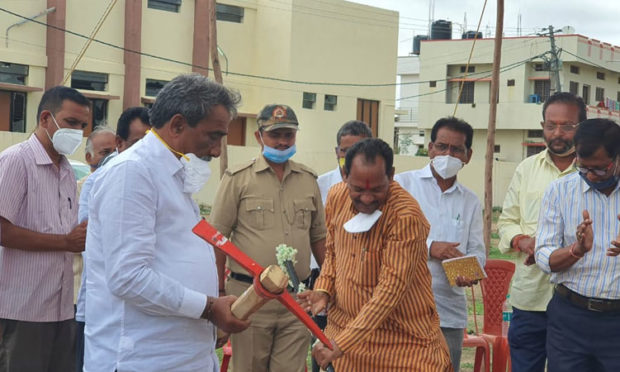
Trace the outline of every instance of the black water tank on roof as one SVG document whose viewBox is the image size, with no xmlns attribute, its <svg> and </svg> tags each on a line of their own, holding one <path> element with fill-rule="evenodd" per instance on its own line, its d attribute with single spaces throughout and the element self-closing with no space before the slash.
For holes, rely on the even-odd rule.
<svg viewBox="0 0 620 372">
<path fill-rule="evenodd" d="M 471 31 L 467 31 L 462 34 L 462 39 L 482 39 L 483 37 L 483 33 L 481 32 Z"/>
<path fill-rule="evenodd" d="M 452 37 L 452 24 L 450 21 L 442 20 L 438 20 L 433 22 L 431 28 L 431 40 L 450 40 Z"/>
<path fill-rule="evenodd" d="M 413 44 L 413 54 L 419 55 L 420 53 L 421 45 L 421 41 L 426 40 L 428 40 L 428 35 L 417 35 L 414 37 Z"/>
</svg>

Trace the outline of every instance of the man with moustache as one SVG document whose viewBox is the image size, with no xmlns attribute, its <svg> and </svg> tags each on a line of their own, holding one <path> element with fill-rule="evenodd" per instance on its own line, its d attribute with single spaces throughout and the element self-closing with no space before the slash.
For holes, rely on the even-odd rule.
<svg viewBox="0 0 620 372">
<path fill-rule="evenodd" d="M 510 291 L 510 301 L 513 308 L 513 313 L 508 335 L 513 372 L 543 372 L 545 367 L 546 353 L 545 343 L 547 331 L 547 317 L 546 310 L 553 293 L 553 286 L 549 281 L 549 275 L 545 274 L 535 263 L 534 251 L 540 205 L 544 191 L 551 182 L 574 171 L 573 162 L 575 158 L 573 140 L 578 124 L 586 119 L 586 106 L 581 98 L 566 92 L 557 92 L 547 99 L 543 106 L 543 120 L 541 124 L 543 135 L 547 148 L 538 154 L 527 158 L 518 165 L 505 198 L 502 213 L 498 222 L 500 238 L 499 249 L 504 253 L 511 251 L 518 252 L 519 256 Z"/>
<path fill-rule="evenodd" d="M 325 262 L 314 289 L 298 295 L 300 304 L 315 314 L 330 304 L 326 334 L 331 340 L 333 351 L 318 342 L 313 349 L 313 355 L 324 369 L 331 362 L 337 371 L 373 372 L 378 371 L 411 371 L 440 372 L 451 371 L 449 355 L 439 329 L 439 321 L 431 288 L 431 277 L 427 265 L 428 252 L 426 247 L 429 225 L 418 204 L 410 194 L 394 181 L 393 153 L 389 145 L 380 139 L 370 139 L 359 141 L 346 153 L 344 169 L 346 181 L 331 188 L 327 203 L 327 234 Z"/>
<path fill-rule="evenodd" d="M 538 231 L 536 237 L 536 263 L 545 272 L 551 274 L 551 282 L 555 285 L 554 294 L 547 308 L 548 322 L 546 346 L 549 372 L 580 371 L 599 372 L 620 371 L 620 355 L 617 350 L 620 339 L 620 258 L 620 202 L 620 126 L 612 120 L 597 118 L 580 122 L 574 137 L 576 153 L 575 168 L 579 171 L 555 181 L 547 188 L 542 199 Z"/>
</svg>

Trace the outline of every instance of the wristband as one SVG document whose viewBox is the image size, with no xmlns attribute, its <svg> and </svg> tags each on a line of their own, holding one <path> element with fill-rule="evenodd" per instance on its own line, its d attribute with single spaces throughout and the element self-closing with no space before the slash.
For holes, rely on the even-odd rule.
<svg viewBox="0 0 620 372">
<path fill-rule="evenodd" d="M 574 253 L 574 248 L 575 248 L 577 243 L 573 243 L 570 248 L 569 250 L 569 254 L 573 257 L 578 259 L 583 258 L 585 254 L 580 256 Z"/>
<path fill-rule="evenodd" d="M 528 238 L 529 238 L 529 236 L 524 234 L 519 234 L 514 237 L 513 238 L 511 244 L 512 248 L 517 251 L 521 251 L 518 247 L 519 242 L 523 239 Z"/>
<path fill-rule="evenodd" d="M 202 314 L 201 317 L 202 318 L 212 322 L 213 312 L 213 307 L 215 300 L 213 297 L 207 297 L 207 303 L 205 309 Z"/>
</svg>

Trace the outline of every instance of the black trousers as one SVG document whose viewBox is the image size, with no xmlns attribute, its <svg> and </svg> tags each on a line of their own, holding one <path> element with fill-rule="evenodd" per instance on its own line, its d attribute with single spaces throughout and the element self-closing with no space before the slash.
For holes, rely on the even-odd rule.
<svg viewBox="0 0 620 372">
<path fill-rule="evenodd" d="M 5 319 L 0 319 L 0 372 L 28 372 L 32 371 L 57 372 L 73 372 L 75 368 L 75 319 L 56 322 L 30 322 Z"/>
</svg>

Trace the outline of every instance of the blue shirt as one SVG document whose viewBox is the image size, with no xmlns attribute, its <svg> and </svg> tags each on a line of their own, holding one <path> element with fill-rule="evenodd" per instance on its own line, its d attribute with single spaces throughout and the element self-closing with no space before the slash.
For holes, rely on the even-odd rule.
<svg viewBox="0 0 620 372">
<path fill-rule="evenodd" d="M 607 299 L 620 299 L 620 256 L 614 257 L 607 256 L 606 252 L 620 232 L 620 223 L 617 216 L 620 212 L 620 182 L 608 196 L 590 187 L 581 178 L 577 172 L 552 182 L 545 192 L 540 210 L 536 243 L 536 262 L 543 271 L 551 274 L 551 283 L 562 284 L 583 296 Z M 565 271 L 551 273 L 549 258 L 556 249 L 572 245 L 576 240 L 576 228 L 583 221 L 582 213 L 586 209 L 591 217 L 594 238 L 592 250 Z"/>
</svg>

